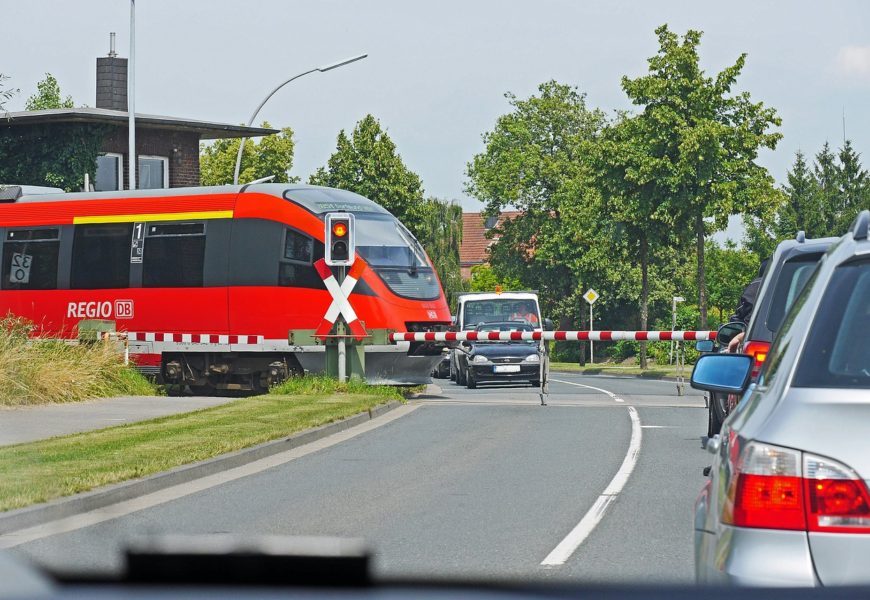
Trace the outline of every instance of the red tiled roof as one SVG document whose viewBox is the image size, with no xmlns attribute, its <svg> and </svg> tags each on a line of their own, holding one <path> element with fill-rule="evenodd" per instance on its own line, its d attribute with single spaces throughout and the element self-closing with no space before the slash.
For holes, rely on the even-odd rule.
<svg viewBox="0 0 870 600">
<path fill-rule="evenodd" d="M 463 236 L 460 251 L 460 262 L 462 266 L 468 266 L 485 263 L 488 259 L 488 248 L 497 238 L 487 238 L 485 234 L 487 230 L 485 226 L 486 218 L 479 212 L 463 213 Z M 521 211 L 505 211 L 499 214 L 497 223 L 501 224 L 504 220 L 520 215 Z"/>
</svg>

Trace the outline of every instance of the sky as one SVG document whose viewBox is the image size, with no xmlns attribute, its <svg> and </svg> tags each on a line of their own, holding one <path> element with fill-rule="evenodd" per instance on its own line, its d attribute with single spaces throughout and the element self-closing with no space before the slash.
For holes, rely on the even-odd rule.
<svg viewBox="0 0 870 600">
<path fill-rule="evenodd" d="M 349 130 L 369 112 L 386 128 L 407 166 L 421 176 L 427 195 L 460 201 L 470 211 L 482 206 L 464 192 L 466 164 L 484 147 L 481 138 L 509 108 L 504 92 L 527 98 L 540 83 L 552 79 L 578 87 L 590 105 L 609 111 L 631 108 L 620 86 L 620 77 L 642 75 L 657 48 L 654 29 L 665 22 L 679 34 L 690 28 L 704 31 L 700 52 L 703 67 L 712 74 L 733 63 L 742 52 L 749 56 L 738 86 L 779 111 L 784 138 L 775 151 L 764 151 L 759 161 L 782 183 L 798 149 L 814 155 L 827 139 L 837 148 L 843 143 L 843 113 L 847 135 L 870 165 L 868 93 L 870 85 L 870 3 L 862 1 L 600 1 L 441 0 L 426 2 L 403 0 L 245 0 L 137 0 L 136 5 L 136 112 L 236 123 L 243 123 L 270 90 L 294 74 L 353 55 L 369 53 L 365 60 L 329 72 L 311 74 L 284 87 L 265 106 L 257 120 L 294 128 L 296 145 L 293 173 L 305 180 L 333 153 L 339 129 Z M 117 32 L 119 56 L 129 56 L 129 2 L 122 0 L 0 0 L 3 29 L 0 71 L 10 77 L 6 84 L 22 91 L 6 108 L 19 111 L 47 71 L 78 104 L 95 104 L 95 59 L 108 53 L 109 31 Z"/>
</svg>

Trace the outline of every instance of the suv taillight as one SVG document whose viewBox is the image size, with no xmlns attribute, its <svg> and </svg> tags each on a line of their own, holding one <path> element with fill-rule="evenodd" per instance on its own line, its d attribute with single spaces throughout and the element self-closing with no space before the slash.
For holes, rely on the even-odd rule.
<svg viewBox="0 0 870 600">
<path fill-rule="evenodd" d="M 752 356 L 755 362 L 752 369 L 751 376 L 753 380 L 757 378 L 766 359 L 771 345 L 769 342 L 757 341 L 750 341 L 743 347 L 743 353 Z"/>
<path fill-rule="evenodd" d="M 744 448 L 738 460 L 728 493 L 728 500 L 722 514 L 723 522 L 741 527 L 799 530 L 806 528 L 800 472 L 801 462 L 801 452 L 751 441 Z"/>
<path fill-rule="evenodd" d="M 807 502 L 806 509 L 809 531 L 861 533 L 870 533 L 870 495 L 865 484 L 854 471 L 842 464 L 828 459 L 806 454 L 804 458 L 804 473 Z"/>
<path fill-rule="evenodd" d="M 870 495 L 863 481 L 850 469 L 840 463 L 790 449 L 757 442 L 749 442 L 744 446 L 736 465 L 732 465 L 733 475 L 722 514 L 722 522 L 740 527 L 789 530 L 860 533 L 870 533 Z"/>
</svg>

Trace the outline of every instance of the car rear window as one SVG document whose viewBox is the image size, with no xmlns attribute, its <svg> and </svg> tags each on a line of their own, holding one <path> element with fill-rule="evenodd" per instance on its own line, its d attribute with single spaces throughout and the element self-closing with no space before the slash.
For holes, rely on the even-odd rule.
<svg viewBox="0 0 870 600">
<path fill-rule="evenodd" d="M 853 388 L 870 389 L 870 260 L 841 266 L 835 271 L 818 308 L 793 381 L 794 387 L 843 388 Z"/>
<path fill-rule="evenodd" d="M 765 323 L 770 332 L 777 333 L 784 317 L 802 290 L 817 264 L 823 253 L 802 254 L 785 262 L 778 276 L 770 303 L 770 308 Z"/>
</svg>

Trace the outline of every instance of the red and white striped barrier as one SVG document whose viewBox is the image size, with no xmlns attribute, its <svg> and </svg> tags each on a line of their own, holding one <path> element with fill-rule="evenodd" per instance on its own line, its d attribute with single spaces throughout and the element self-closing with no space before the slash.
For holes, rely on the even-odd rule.
<svg viewBox="0 0 870 600">
<path fill-rule="evenodd" d="M 393 343 L 401 341 L 414 342 L 477 341 L 618 341 L 624 340 L 639 341 L 692 341 L 713 340 L 716 336 L 716 331 L 539 331 L 515 331 L 479 331 L 443 332 L 398 332 L 390 334 L 389 339 Z"/>
</svg>

